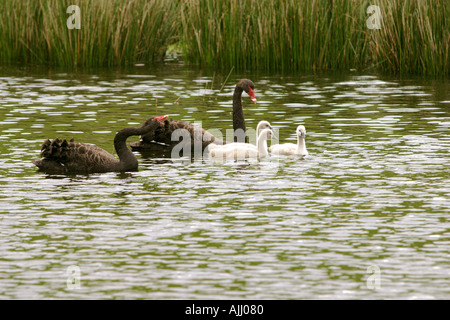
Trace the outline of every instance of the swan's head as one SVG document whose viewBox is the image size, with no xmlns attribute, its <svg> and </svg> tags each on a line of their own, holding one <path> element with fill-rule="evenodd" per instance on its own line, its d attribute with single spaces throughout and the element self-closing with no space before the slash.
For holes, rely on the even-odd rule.
<svg viewBox="0 0 450 320">
<path fill-rule="evenodd" d="M 256 103 L 257 102 L 254 91 L 255 87 L 254 83 L 251 80 L 247 79 L 241 79 L 237 85 L 237 86 L 246 92 L 254 103 Z"/>
<path fill-rule="evenodd" d="M 298 137 L 302 137 L 305 138 L 306 134 L 306 130 L 304 126 L 303 125 L 299 125 L 296 130 L 297 135 Z"/>
<path fill-rule="evenodd" d="M 272 129 L 272 127 L 268 121 L 262 120 L 264 121 L 260 121 L 257 126 L 256 130 L 257 136 L 259 136 L 260 132 L 265 129 Z"/>
<path fill-rule="evenodd" d="M 258 140 L 261 139 L 268 139 L 266 140 L 273 139 L 277 139 L 277 138 L 274 133 L 272 129 L 270 128 L 266 128 L 268 129 L 263 129 L 259 135 Z"/>
<path fill-rule="evenodd" d="M 145 126 L 148 125 L 154 121 L 152 120 L 156 120 L 160 123 L 163 123 L 168 117 L 168 115 L 164 115 L 162 116 L 154 116 L 147 119 L 143 125 Z"/>
<path fill-rule="evenodd" d="M 152 118 L 156 120 L 159 122 L 164 122 L 168 117 L 168 115 L 164 115 L 162 116 L 157 116 Z"/>
<path fill-rule="evenodd" d="M 156 128 L 160 128 L 164 127 L 164 123 L 168 117 L 168 115 L 165 115 L 161 116 L 154 116 L 147 119 L 142 126 L 143 127 L 151 126 L 152 127 L 156 129 Z M 142 135 L 141 136 L 141 140 L 151 141 L 155 138 L 154 135 L 154 130 Z"/>
</svg>

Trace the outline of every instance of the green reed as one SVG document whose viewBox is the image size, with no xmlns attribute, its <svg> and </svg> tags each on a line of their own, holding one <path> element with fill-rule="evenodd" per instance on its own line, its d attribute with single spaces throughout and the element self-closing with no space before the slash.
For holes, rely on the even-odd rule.
<svg viewBox="0 0 450 320">
<path fill-rule="evenodd" d="M 131 65 L 138 62 L 150 63 L 161 60 L 168 46 L 177 43 L 177 48 L 182 48 L 184 61 L 189 64 L 235 70 L 300 71 L 325 70 L 378 70 L 393 73 L 409 73 L 439 75 L 448 75 L 450 67 L 450 4 L 446 0 L 198 0 L 0 0 L 0 64 L 45 64 L 61 66 L 104 66 Z M 68 5 L 78 5 L 81 10 L 81 30 L 66 28 L 66 20 L 71 15 L 66 12 Z M 381 13 L 381 29 L 368 29 L 367 22 L 369 15 L 366 11 L 369 5 L 378 5 Z"/>
<path fill-rule="evenodd" d="M 161 58 L 164 53 L 164 48 L 172 41 L 177 28 L 175 16 L 176 2 L 169 0 L 156 0 L 152 1 L 140 0 L 129 1 L 121 0 L 0 0 L 0 62 L 5 63 L 47 64 L 62 66 L 100 66 L 127 65 L 139 62 L 149 63 Z M 79 5 L 81 12 L 81 29 L 67 29 L 66 21 L 72 14 L 65 12 L 70 5 Z"/>
<path fill-rule="evenodd" d="M 380 70 L 404 73 L 414 73 L 435 75 L 442 74 L 449 74 L 450 68 L 450 4 L 447 0 L 387 1 L 377 0 L 372 2 L 379 5 L 382 10 L 383 21 L 381 29 L 371 33 L 370 50 L 371 58 Z"/>
<path fill-rule="evenodd" d="M 227 68 L 234 66 L 239 69 L 288 70 L 293 71 L 367 69 L 372 68 L 396 73 L 449 74 L 450 52 L 449 48 L 450 38 L 449 4 L 444 0 L 379 0 L 373 1 L 347 0 L 312 0 L 308 1 L 294 0 L 277 1 L 271 0 L 229 0 L 225 1 L 203 0 L 183 0 L 180 6 L 181 29 L 180 36 L 184 45 L 185 59 L 190 63 Z M 370 15 L 366 12 L 368 5 L 379 5 L 381 13 L 381 29 L 368 29 L 366 22 Z"/>
</svg>

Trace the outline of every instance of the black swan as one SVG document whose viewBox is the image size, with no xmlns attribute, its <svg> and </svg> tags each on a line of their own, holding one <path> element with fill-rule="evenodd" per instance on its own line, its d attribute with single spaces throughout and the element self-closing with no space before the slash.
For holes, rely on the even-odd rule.
<svg viewBox="0 0 450 320">
<path fill-rule="evenodd" d="M 139 142 L 130 143 L 132 150 L 138 151 L 142 151 L 155 149 L 155 144 L 160 145 L 162 144 L 171 150 L 174 146 L 178 144 L 180 140 L 172 141 L 172 134 L 177 129 L 185 129 L 190 135 L 191 145 L 193 149 L 196 141 L 201 143 L 203 151 L 210 143 L 221 145 L 228 143 L 226 141 L 220 140 L 204 129 L 187 122 L 179 121 L 174 121 L 172 119 L 163 121 L 156 129 L 141 136 Z M 254 90 L 255 87 L 253 81 L 246 79 L 242 79 L 236 85 L 233 96 L 233 129 L 235 133 L 235 141 L 244 142 L 248 142 L 248 137 L 245 135 L 246 129 L 241 97 L 244 90 L 255 104 L 256 100 Z"/>
<path fill-rule="evenodd" d="M 113 172 L 138 171 L 138 162 L 136 157 L 126 145 L 126 139 L 133 135 L 142 135 L 157 128 L 167 117 L 168 116 L 161 116 L 159 117 L 154 117 L 145 122 L 145 124 L 138 128 L 134 127 L 125 128 L 116 133 L 114 140 L 114 146 L 119 159 L 103 149 L 94 145 L 75 142 L 72 140 L 68 141 L 57 138 L 51 141 L 48 139 L 42 144 L 40 160 L 34 160 L 33 162 L 41 171 L 52 174 L 85 174 L 94 173 Z"/>
</svg>

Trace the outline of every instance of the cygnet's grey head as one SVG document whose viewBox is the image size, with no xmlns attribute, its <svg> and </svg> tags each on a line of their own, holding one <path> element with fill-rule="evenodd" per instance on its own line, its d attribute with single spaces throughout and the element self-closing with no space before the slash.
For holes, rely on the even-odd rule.
<svg viewBox="0 0 450 320">
<path fill-rule="evenodd" d="M 260 134 L 259 137 L 260 138 L 272 139 L 276 139 L 276 137 L 272 129 L 270 128 L 266 128 L 268 129 L 263 129 Z"/>
<path fill-rule="evenodd" d="M 260 121 L 257 126 L 256 130 L 257 134 L 258 137 L 259 135 L 260 134 L 262 130 L 267 129 L 272 129 L 272 127 L 268 121 L 262 120 L 264 121 Z"/>
<path fill-rule="evenodd" d="M 302 137 L 305 138 L 306 134 L 306 130 L 304 126 L 303 125 L 299 125 L 296 130 L 297 135 L 298 137 Z"/>
</svg>

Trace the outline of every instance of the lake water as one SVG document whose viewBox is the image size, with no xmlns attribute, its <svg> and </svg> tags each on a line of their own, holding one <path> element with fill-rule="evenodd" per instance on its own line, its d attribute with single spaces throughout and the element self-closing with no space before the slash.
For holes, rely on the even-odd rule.
<svg viewBox="0 0 450 320">
<path fill-rule="evenodd" d="M 224 85 L 227 74 L 176 66 L 107 71 L 101 70 L 72 73 L 62 70 L 0 68 L 0 299 L 450 299 L 450 152 L 450 81 L 439 79 L 390 77 L 357 73 L 312 75 L 232 74 Z M 244 93 L 243 100 L 247 128 L 255 128 L 259 120 L 268 120 L 277 131 L 280 142 L 296 142 L 295 129 L 299 123 L 307 127 L 306 143 L 310 155 L 303 160 L 272 157 L 260 163 L 212 163 L 205 159 L 172 159 L 164 155 L 136 153 L 140 172 L 65 176 L 53 176 L 38 172 L 31 161 L 39 158 L 41 143 L 47 138 L 65 138 L 97 145 L 114 154 L 113 135 L 122 128 L 139 125 L 150 116 L 168 114 L 175 119 L 200 123 L 205 129 L 232 130 L 231 101 L 235 83 L 243 77 L 255 81 L 258 103 L 254 105 Z"/>
</svg>

